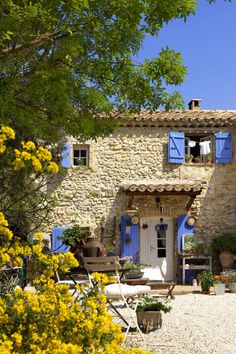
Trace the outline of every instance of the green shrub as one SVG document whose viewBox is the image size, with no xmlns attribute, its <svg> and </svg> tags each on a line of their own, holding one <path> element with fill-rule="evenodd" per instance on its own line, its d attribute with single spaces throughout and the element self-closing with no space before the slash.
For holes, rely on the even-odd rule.
<svg viewBox="0 0 236 354">
<path fill-rule="evenodd" d="M 236 253 L 236 236 L 233 234 L 229 233 L 225 233 L 213 239 L 211 244 L 210 246 L 210 250 L 215 253 L 218 254 L 224 251 L 229 251 L 235 253 Z"/>
</svg>

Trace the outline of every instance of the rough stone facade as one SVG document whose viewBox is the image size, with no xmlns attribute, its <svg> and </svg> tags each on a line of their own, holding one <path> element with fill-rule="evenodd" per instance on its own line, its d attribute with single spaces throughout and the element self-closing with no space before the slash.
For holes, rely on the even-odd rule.
<svg viewBox="0 0 236 354">
<path fill-rule="evenodd" d="M 77 223 L 83 226 L 90 226 L 93 233 L 101 237 L 104 243 L 116 243 L 117 250 L 119 246 L 119 225 L 120 217 L 125 214 L 129 199 L 121 189 L 122 181 L 127 180 L 151 180 L 160 179 L 164 181 L 173 180 L 179 180 L 200 181 L 205 183 L 202 192 L 195 200 L 194 204 L 197 208 L 197 233 L 203 233 L 211 238 L 222 232 L 236 230 L 236 127 L 234 123 L 218 127 L 202 127 L 199 122 L 191 127 L 191 132 L 204 132 L 211 133 L 224 130 L 233 132 L 233 158 L 232 163 L 203 165 L 191 164 L 177 164 L 167 163 L 168 131 L 182 131 L 189 132 L 190 128 L 186 126 L 181 126 L 181 121 L 172 126 L 171 122 L 161 127 L 156 121 L 151 124 L 132 124 L 121 127 L 117 132 L 106 138 L 86 142 L 90 148 L 89 167 L 70 168 L 60 174 L 48 191 L 55 196 L 57 203 L 51 217 L 51 223 L 48 227 L 47 231 L 56 226 L 71 226 Z M 173 218 L 186 213 L 187 195 L 165 195 L 162 199 L 165 205 L 162 214 Z M 132 202 L 138 209 L 138 217 L 160 215 L 160 211 L 157 206 L 155 196 L 135 196 Z M 71 144 L 76 142 L 70 139 Z"/>
</svg>

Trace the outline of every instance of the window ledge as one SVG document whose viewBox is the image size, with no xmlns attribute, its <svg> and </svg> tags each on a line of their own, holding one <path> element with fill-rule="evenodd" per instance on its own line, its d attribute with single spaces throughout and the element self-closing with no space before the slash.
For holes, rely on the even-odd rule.
<svg viewBox="0 0 236 354">
<path fill-rule="evenodd" d="M 214 163 L 184 163 L 184 165 L 189 166 L 200 167 L 198 166 L 203 167 L 207 166 L 211 167 L 214 166 Z"/>
</svg>

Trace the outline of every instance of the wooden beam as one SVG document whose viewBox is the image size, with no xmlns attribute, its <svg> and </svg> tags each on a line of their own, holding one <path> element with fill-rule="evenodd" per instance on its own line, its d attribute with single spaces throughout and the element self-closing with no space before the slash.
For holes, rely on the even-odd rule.
<svg viewBox="0 0 236 354">
<path fill-rule="evenodd" d="M 186 206 L 186 211 L 188 211 L 193 203 L 195 198 L 197 197 L 195 196 L 190 196 L 190 197 Z"/>
<path fill-rule="evenodd" d="M 127 208 L 131 208 L 132 206 L 134 195 L 135 194 L 127 194 L 128 196 Z"/>
</svg>

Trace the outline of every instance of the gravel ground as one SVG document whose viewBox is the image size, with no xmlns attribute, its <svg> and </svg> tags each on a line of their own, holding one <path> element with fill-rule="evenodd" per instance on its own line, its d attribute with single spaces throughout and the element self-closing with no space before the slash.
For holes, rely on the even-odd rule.
<svg viewBox="0 0 236 354">
<path fill-rule="evenodd" d="M 196 294 L 178 295 L 175 299 L 171 301 L 173 308 L 171 312 L 163 315 L 163 321 L 162 328 L 144 335 L 145 341 L 142 340 L 139 334 L 135 333 L 129 333 L 125 345 L 127 347 L 134 347 L 144 349 L 157 354 L 199 354 L 204 353 L 213 354 L 236 354 L 236 294 L 231 293 L 227 293 L 222 296 Z"/>
</svg>

